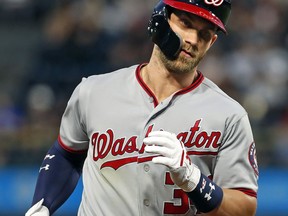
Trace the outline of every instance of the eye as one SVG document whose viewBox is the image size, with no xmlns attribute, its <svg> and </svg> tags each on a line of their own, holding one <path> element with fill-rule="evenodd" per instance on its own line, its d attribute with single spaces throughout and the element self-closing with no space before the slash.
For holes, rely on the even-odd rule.
<svg viewBox="0 0 288 216">
<path fill-rule="evenodd" d="M 200 31 L 199 32 L 199 37 L 203 39 L 204 41 L 208 41 L 211 40 L 212 36 L 213 35 L 211 31 L 207 30 L 202 30 Z"/>
<path fill-rule="evenodd" d="M 180 16 L 179 19 L 179 23 L 180 21 L 181 25 L 187 28 L 190 28 L 191 26 L 191 24 L 188 18 L 184 16 Z"/>
<path fill-rule="evenodd" d="M 189 27 L 190 25 L 190 21 L 189 23 L 186 19 L 182 19 L 181 22 L 184 26 Z"/>
</svg>

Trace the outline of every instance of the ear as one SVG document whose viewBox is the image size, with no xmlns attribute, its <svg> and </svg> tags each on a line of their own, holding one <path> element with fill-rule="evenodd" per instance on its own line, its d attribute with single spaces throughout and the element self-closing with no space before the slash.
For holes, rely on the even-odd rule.
<svg viewBox="0 0 288 216">
<path fill-rule="evenodd" d="M 211 42 L 209 48 L 214 44 L 218 37 L 218 35 L 216 34 L 214 34 L 211 40 Z"/>
</svg>

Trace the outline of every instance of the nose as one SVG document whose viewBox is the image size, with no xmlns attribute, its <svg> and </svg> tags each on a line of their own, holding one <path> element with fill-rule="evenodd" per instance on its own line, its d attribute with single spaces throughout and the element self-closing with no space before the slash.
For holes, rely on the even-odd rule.
<svg viewBox="0 0 288 216">
<path fill-rule="evenodd" d="M 193 29 L 188 29 L 190 30 L 185 31 L 183 38 L 183 40 L 184 42 L 189 44 L 192 45 L 196 45 L 198 43 L 199 37 L 198 39 L 198 34 L 197 30 Z"/>
</svg>

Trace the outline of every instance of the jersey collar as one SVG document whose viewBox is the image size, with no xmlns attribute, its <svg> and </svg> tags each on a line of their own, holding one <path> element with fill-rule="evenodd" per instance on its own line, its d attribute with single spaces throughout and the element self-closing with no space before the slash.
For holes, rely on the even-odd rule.
<svg viewBox="0 0 288 216">
<path fill-rule="evenodd" d="M 152 91 L 146 84 L 143 80 L 140 74 L 140 71 L 143 66 L 147 65 L 147 63 L 145 63 L 138 65 L 138 67 L 136 69 L 136 78 L 139 83 L 141 86 L 146 92 L 149 96 L 153 98 L 154 102 L 154 106 L 157 106 L 158 104 L 157 98 L 156 97 Z M 196 80 L 190 85 L 185 88 L 182 89 L 175 93 L 175 95 L 179 95 L 188 93 L 195 89 L 203 82 L 204 78 L 203 74 L 199 71 L 196 72 L 198 72 L 198 76 Z"/>
</svg>

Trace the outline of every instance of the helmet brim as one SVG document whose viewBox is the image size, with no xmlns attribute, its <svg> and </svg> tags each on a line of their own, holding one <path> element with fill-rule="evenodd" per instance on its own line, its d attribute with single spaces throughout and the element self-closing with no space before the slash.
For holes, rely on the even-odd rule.
<svg viewBox="0 0 288 216">
<path fill-rule="evenodd" d="M 221 20 L 214 14 L 207 10 L 198 6 L 182 2 L 169 0 L 163 0 L 163 2 L 167 5 L 171 6 L 173 8 L 191 13 L 203 18 L 206 20 L 207 20 L 214 24 L 222 31 L 226 34 L 227 32 L 225 26 Z"/>
</svg>

